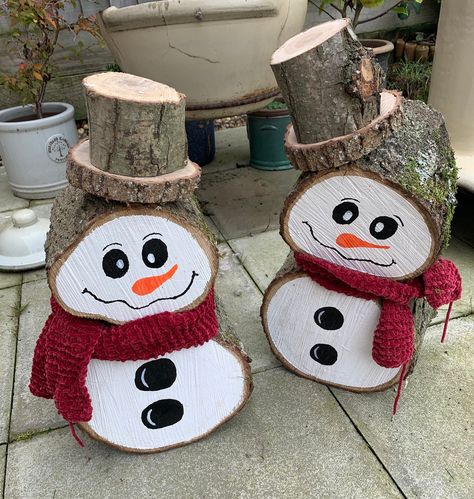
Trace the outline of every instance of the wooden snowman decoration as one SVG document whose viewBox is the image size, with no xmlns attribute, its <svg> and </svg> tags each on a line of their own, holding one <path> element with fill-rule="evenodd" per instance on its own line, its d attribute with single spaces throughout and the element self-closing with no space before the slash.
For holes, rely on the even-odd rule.
<svg viewBox="0 0 474 499">
<path fill-rule="evenodd" d="M 302 376 L 330 385 L 358 392 L 380 391 L 398 383 L 400 393 L 403 380 L 412 369 L 425 331 L 434 315 L 433 310 L 460 297 L 461 285 L 459 274 L 453 263 L 438 257 L 449 239 L 450 224 L 454 209 L 457 171 L 442 115 L 421 102 L 404 100 L 398 92 L 383 90 L 383 72 L 369 53 L 361 46 L 346 18 L 317 26 L 290 39 L 272 55 L 272 67 L 292 117 L 285 139 L 285 147 L 292 164 L 303 172 L 293 191 L 286 200 L 281 217 L 281 234 L 293 252 L 265 293 L 262 309 L 263 325 L 274 353 L 287 368 Z"/>
<path fill-rule="evenodd" d="M 135 452 L 155 452 L 189 443 L 204 437 L 238 412 L 251 394 L 249 360 L 239 347 L 220 311 L 216 311 L 213 289 L 218 265 L 217 250 L 209 238 L 205 222 L 192 196 L 200 177 L 199 167 L 187 158 L 185 130 L 185 96 L 162 84 L 124 73 L 104 73 L 87 77 L 83 82 L 89 113 L 90 140 L 83 141 L 72 150 L 68 166 L 69 187 L 55 201 L 46 245 L 48 278 L 52 294 L 52 311 L 37 342 L 30 386 L 33 395 L 54 399 L 58 411 L 70 424 L 73 435 L 75 422 L 92 437 L 120 449 Z"/>
</svg>

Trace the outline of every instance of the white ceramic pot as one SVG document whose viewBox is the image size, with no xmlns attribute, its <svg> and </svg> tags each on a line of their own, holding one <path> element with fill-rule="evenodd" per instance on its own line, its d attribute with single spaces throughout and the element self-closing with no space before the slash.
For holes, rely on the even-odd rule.
<svg viewBox="0 0 474 499">
<path fill-rule="evenodd" d="M 74 118 L 74 109 L 70 104 L 53 102 L 43 104 L 43 112 L 51 115 L 44 118 L 18 122 L 32 114 L 32 106 L 19 106 L 0 111 L 0 152 L 6 171 L 10 186 L 15 195 L 29 199 L 41 199 L 53 197 L 61 191 L 67 184 L 66 175 L 66 160 L 69 149 L 77 143 L 78 139 L 76 126 Z"/>
<path fill-rule="evenodd" d="M 170 0 L 143 3 L 122 8 L 110 7 L 98 15 L 98 21 L 107 44 L 123 71 L 144 77 L 170 85 L 187 96 L 186 118 L 200 120 L 234 115 L 262 108 L 278 94 L 278 88 L 269 64 L 272 53 L 283 43 L 302 29 L 307 9 L 307 0 Z"/>
</svg>

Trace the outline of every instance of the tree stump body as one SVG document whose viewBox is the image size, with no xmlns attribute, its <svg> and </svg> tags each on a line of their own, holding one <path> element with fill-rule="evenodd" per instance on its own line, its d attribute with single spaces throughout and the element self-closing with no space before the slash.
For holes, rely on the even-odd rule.
<svg viewBox="0 0 474 499">
<path fill-rule="evenodd" d="M 158 452 L 190 443 L 205 437 L 241 410 L 252 391 L 249 359 L 236 338 L 214 293 L 218 262 L 217 249 L 192 193 L 200 178 L 200 168 L 187 159 L 184 120 L 184 96 L 163 85 L 127 74 L 99 74 L 85 79 L 91 124 L 91 139 L 76 146 L 69 157 L 68 176 L 71 185 L 55 200 L 51 215 L 51 226 L 45 246 L 48 282 L 53 296 L 52 311 L 39 337 L 35 351 L 30 388 L 34 395 L 54 399 L 58 412 L 71 424 L 76 423 L 93 438 L 124 451 L 135 452 Z"/>
<path fill-rule="evenodd" d="M 379 94 L 383 87 L 383 71 L 373 57 L 359 42 L 351 27 L 348 18 L 319 25 L 295 36 L 282 45 L 272 56 L 271 65 L 282 94 L 289 109 L 298 143 L 307 144 L 315 143 L 346 135 L 364 127 L 379 116 Z"/>
<path fill-rule="evenodd" d="M 280 220 L 280 234 L 305 265 L 298 269 L 292 254 L 266 291 L 261 311 L 263 326 L 273 351 L 287 368 L 300 375 L 322 383 L 358 392 L 384 390 L 400 381 L 401 373 L 410 374 L 416 362 L 424 334 L 435 313 L 425 298 L 413 299 L 409 304 L 413 316 L 414 338 L 411 329 L 411 318 L 399 295 L 422 296 L 421 291 L 391 281 L 410 281 L 418 277 L 421 288 L 425 282 L 422 276 L 436 261 L 449 240 L 450 224 L 454 210 L 457 172 L 444 121 L 440 114 L 422 102 L 403 100 L 398 92 L 383 91 L 382 72 L 359 45 L 346 19 L 320 25 L 289 40 L 272 56 L 272 67 L 292 117 L 285 139 L 285 148 L 292 165 L 304 172 L 285 201 Z M 427 274 L 426 294 L 430 296 L 431 274 Z M 455 279 L 450 266 L 446 281 Z M 449 289 L 452 282 L 435 285 Z"/>
<path fill-rule="evenodd" d="M 168 86 L 143 78 L 125 73 L 110 72 L 89 76 L 83 80 L 87 105 L 90 131 L 90 162 L 98 169 L 115 174 L 136 177 L 150 177 L 172 172 L 185 166 L 187 158 L 184 111 L 185 105 L 185 96 Z"/>
</svg>

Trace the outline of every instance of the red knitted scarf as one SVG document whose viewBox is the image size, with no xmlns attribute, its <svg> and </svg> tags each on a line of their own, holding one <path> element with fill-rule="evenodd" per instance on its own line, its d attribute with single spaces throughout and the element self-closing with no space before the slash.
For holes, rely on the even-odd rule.
<svg viewBox="0 0 474 499">
<path fill-rule="evenodd" d="M 399 282 L 349 269 L 307 254 L 295 252 L 296 263 L 315 281 L 327 289 L 368 300 L 382 300 L 382 310 L 374 335 L 372 353 L 374 361 L 382 367 L 391 368 L 402 366 L 397 403 L 406 368 L 411 359 L 414 349 L 414 323 L 410 303 L 413 299 L 424 297 L 434 309 L 446 304 L 450 304 L 442 340 L 444 340 L 452 302 L 460 298 L 462 289 L 460 273 L 451 261 L 440 258 L 421 276 L 411 281 Z"/>
<path fill-rule="evenodd" d="M 55 300 L 51 298 L 52 311 L 40 335 L 36 345 L 29 388 L 34 395 L 46 398 L 53 398 L 59 413 L 70 423 L 90 421 L 92 414 L 92 408 L 90 396 L 85 385 L 90 358 L 119 361 L 134 360 L 145 360 L 158 357 L 182 349 L 202 345 L 218 334 L 218 326 L 213 289 L 205 300 L 194 309 L 180 312 L 166 312 L 141 318 L 121 325 L 113 325 L 102 321 L 76 317 L 63 310 Z"/>
</svg>

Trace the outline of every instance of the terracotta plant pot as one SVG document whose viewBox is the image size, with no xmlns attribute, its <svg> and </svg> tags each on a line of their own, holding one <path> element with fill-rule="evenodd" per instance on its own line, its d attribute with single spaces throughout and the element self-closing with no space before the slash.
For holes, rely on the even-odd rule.
<svg viewBox="0 0 474 499">
<path fill-rule="evenodd" d="M 405 45 L 404 56 L 407 61 L 411 61 L 415 60 L 416 54 L 417 43 L 415 42 L 407 42 Z"/>
<path fill-rule="evenodd" d="M 418 44 L 415 51 L 415 60 L 423 62 L 427 62 L 429 58 L 429 46 L 424 44 Z"/>
<path fill-rule="evenodd" d="M 395 49 L 395 58 L 397 61 L 401 59 L 403 57 L 404 53 L 405 46 L 406 42 L 402 39 L 398 39 L 396 40 Z"/>
</svg>

